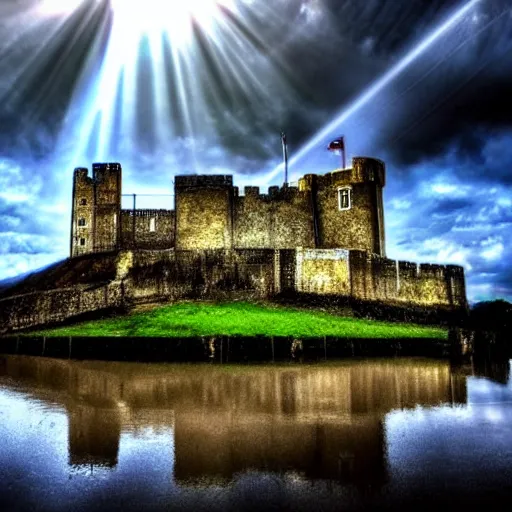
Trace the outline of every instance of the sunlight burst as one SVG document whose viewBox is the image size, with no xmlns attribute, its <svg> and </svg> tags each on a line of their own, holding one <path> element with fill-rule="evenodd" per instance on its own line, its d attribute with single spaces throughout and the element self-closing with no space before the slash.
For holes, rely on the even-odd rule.
<svg viewBox="0 0 512 512">
<path fill-rule="evenodd" d="M 41 0 L 38 6 L 39 12 L 44 15 L 67 15 L 75 11 L 86 0 Z"/>
<path fill-rule="evenodd" d="M 164 0 L 111 0 L 111 4 L 115 22 L 121 24 L 129 31 L 143 33 L 150 33 L 154 31 L 166 32 L 170 39 L 177 44 L 183 44 L 191 41 L 193 34 L 193 28 L 195 24 L 203 31 L 210 31 L 221 14 L 221 8 L 233 9 L 233 0 L 180 0 L 176 1 Z"/>
<path fill-rule="evenodd" d="M 287 89 L 280 70 L 271 59 L 266 58 L 268 45 L 245 20 L 242 7 L 252 6 L 252 0 L 108 0 L 112 15 L 112 21 L 100 68 L 93 76 L 84 76 L 85 96 L 78 94 L 81 114 L 76 126 L 78 130 L 72 137 L 77 142 L 74 161 L 91 159 L 101 161 L 124 158 L 132 151 L 155 156 L 157 152 L 174 153 L 178 145 L 190 155 L 190 166 L 197 171 L 200 166 L 196 158 L 202 141 L 207 140 L 210 147 L 218 135 L 216 113 L 248 104 L 249 99 L 262 105 L 268 97 L 269 75 L 275 92 L 281 90 L 283 95 Z M 265 70 L 264 76 L 256 72 L 255 63 Z M 246 130 L 245 126 L 235 125 L 234 130 Z"/>
</svg>

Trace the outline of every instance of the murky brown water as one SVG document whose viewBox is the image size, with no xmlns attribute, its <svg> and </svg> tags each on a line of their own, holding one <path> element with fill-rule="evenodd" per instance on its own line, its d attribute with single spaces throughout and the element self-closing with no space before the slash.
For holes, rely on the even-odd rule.
<svg viewBox="0 0 512 512">
<path fill-rule="evenodd" d="M 390 506 L 409 506 L 434 502 L 472 504 L 512 497 L 512 387 L 509 362 L 453 368 L 448 361 L 409 359 L 351 361 L 313 365 L 259 366 L 198 365 L 151 365 L 124 363 L 80 362 L 0 355 L 0 506 L 3 510 L 182 509 L 234 510 L 245 509 L 332 510 Z"/>
</svg>

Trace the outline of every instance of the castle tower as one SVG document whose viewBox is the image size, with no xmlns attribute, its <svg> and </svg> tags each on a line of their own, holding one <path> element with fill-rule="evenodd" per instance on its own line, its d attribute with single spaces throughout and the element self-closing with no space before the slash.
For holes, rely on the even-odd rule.
<svg viewBox="0 0 512 512">
<path fill-rule="evenodd" d="M 92 252 L 94 244 L 94 197 L 94 183 L 92 178 L 88 176 L 88 168 L 76 168 L 74 171 L 72 207 L 71 238 L 70 255 L 73 257 Z"/>
<path fill-rule="evenodd" d="M 120 163 L 95 163 L 93 167 L 94 194 L 94 251 L 98 252 L 111 251 L 119 248 L 121 228 L 120 210 L 121 208 L 121 174 L 122 172 Z"/>
<path fill-rule="evenodd" d="M 299 181 L 299 190 L 310 191 L 312 198 L 312 212 L 315 235 L 315 247 L 320 248 L 340 248 L 365 250 L 385 256 L 385 237 L 382 190 L 385 185 L 385 164 L 380 160 L 364 157 L 357 157 L 352 159 L 352 168 L 337 170 L 323 176 L 308 174 Z"/>
<path fill-rule="evenodd" d="M 88 168 L 77 168 L 74 172 L 70 256 L 74 257 L 93 252 L 99 252 L 115 250 L 119 247 L 120 235 L 121 179 L 121 164 L 113 164 L 93 164 L 93 177 L 88 177 Z"/>
<path fill-rule="evenodd" d="M 175 244 L 177 249 L 228 249 L 233 247 L 233 194 L 232 175 L 187 175 L 175 177 L 176 240 Z"/>
</svg>

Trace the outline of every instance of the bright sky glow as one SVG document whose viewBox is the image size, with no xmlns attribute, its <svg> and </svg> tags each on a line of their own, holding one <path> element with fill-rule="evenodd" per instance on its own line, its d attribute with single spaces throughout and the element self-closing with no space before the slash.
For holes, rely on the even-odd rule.
<svg viewBox="0 0 512 512">
<path fill-rule="evenodd" d="M 110 0 L 116 22 L 123 25 L 130 31 L 149 33 L 153 31 L 165 31 L 174 43 L 185 44 L 191 40 L 193 24 L 200 26 L 202 30 L 207 32 L 212 29 L 221 12 L 220 7 L 233 8 L 232 0 Z"/>
<path fill-rule="evenodd" d="M 108 0 L 113 14 L 107 45 L 102 55 L 100 68 L 92 74 L 85 70 L 76 92 L 75 109 L 79 118 L 71 121 L 71 129 L 63 131 L 62 141 L 64 145 L 72 141 L 73 149 L 72 165 L 85 165 L 88 161 L 127 160 L 134 149 L 133 140 L 141 142 L 140 125 L 142 121 L 147 138 L 142 142 L 143 150 L 154 157 L 157 150 L 163 155 L 176 153 L 176 144 L 185 148 L 191 161 L 190 166 L 197 172 L 202 165 L 196 157 L 202 140 L 208 140 L 208 147 L 212 146 L 217 134 L 214 124 L 204 122 L 208 117 L 207 92 L 220 101 L 223 93 L 240 90 L 249 98 L 268 97 L 269 81 L 285 95 L 285 81 L 280 68 L 268 62 L 266 75 L 256 73 L 252 64 L 262 53 L 261 47 L 268 47 L 241 14 L 240 5 L 252 5 L 250 0 Z M 213 66 L 222 77 L 222 84 L 215 88 L 207 78 Z M 201 36 L 201 46 L 198 45 L 198 32 Z"/>
<path fill-rule="evenodd" d="M 86 0 L 41 0 L 38 7 L 41 13 L 48 15 L 66 15 L 71 13 L 77 9 Z"/>
</svg>

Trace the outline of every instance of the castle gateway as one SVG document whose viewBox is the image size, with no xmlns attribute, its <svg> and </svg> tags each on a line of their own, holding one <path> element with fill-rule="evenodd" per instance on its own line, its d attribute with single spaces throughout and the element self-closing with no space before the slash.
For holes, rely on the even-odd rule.
<svg viewBox="0 0 512 512">
<path fill-rule="evenodd" d="M 325 295 L 341 295 L 357 299 L 399 304 L 443 307 L 460 310 L 467 308 L 463 267 L 453 265 L 421 264 L 386 259 L 383 202 L 383 188 L 385 184 L 385 167 L 383 162 L 374 158 L 355 157 L 350 169 L 339 169 L 324 175 L 307 174 L 298 181 L 298 186 L 270 187 L 265 195 L 256 187 L 246 187 L 242 195 L 230 175 L 184 175 L 175 177 L 175 209 L 121 209 L 121 164 L 94 164 L 91 177 L 85 168 L 75 169 L 74 176 L 71 239 L 71 258 L 96 253 L 120 252 L 126 256 L 123 261 L 138 261 L 142 259 L 161 260 L 163 267 L 169 268 L 165 275 L 154 276 L 155 286 L 167 290 L 184 267 L 179 261 L 192 261 L 209 291 L 229 285 L 234 290 L 243 279 L 243 287 L 252 286 L 259 296 L 266 297 L 284 291 Z"/>
</svg>

